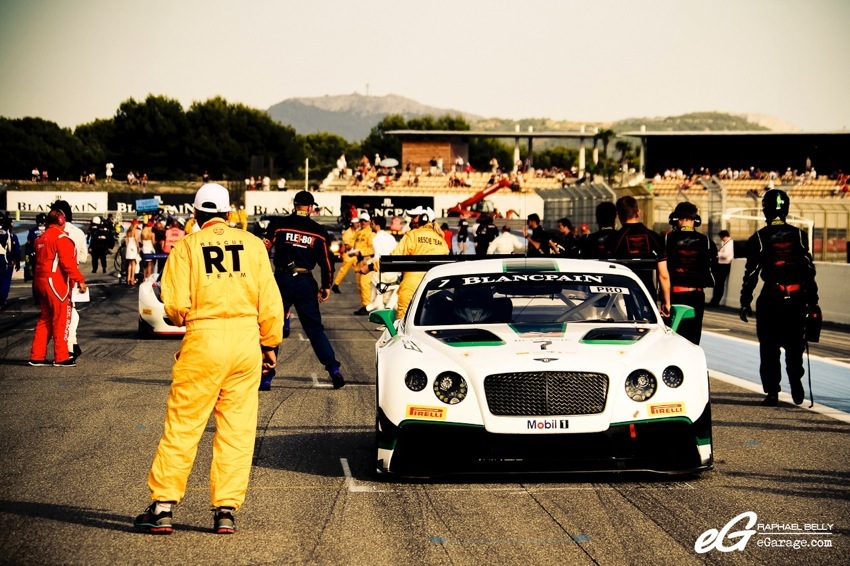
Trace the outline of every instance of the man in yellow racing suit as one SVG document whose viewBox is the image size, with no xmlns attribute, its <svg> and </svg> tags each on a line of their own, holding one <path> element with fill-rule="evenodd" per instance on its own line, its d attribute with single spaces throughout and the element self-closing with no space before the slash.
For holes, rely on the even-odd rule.
<svg viewBox="0 0 850 566">
<path fill-rule="evenodd" d="M 352 222 L 350 226 L 341 234 L 341 241 L 342 245 L 340 249 L 339 254 L 341 265 L 334 280 L 331 288 L 334 293 L 340 293 L 339 285 L 341 284 L 345 276 L 352 267 L 356 267 L 358 261 L 356 256 L 346 253 L 354 249 L 354 244 L 356 232 L 359 227 L 359 218 L 357 222 Z"/>
<path fill-rule="evenodd" d="M 433 209 L 420 207 L 405 211 L 410 216 L 413 228 L 405 234 L 390 255 L 448 255 L 449 250 L 441 228 L 436 224 Z M 415 291 L 424 277 L 425 272 L 404 272 L 398 291 L 398 302 L 397 319 L 403 318 Z"/>
<path fill-rule="evenodd" d="M 230 207 L 228 189 L 216 184 L 206 184 L 199 189 L 194 200 L 195 215 L 202 230 L 186 236 L 174 244 L 165 266 L 162 278 L 162 297 L 167 316 L 175 325 L 185 325 L 186 333 L 174 365 L 163 433 L 148 478 L 153 504 L 135 520 L 135 526 L 151 533 L 166 534 L 171 532 L 172 506 L 183 498 L 199 442 L 205 430 L 210 412 L 214 411 L 216 427 L 210 476 L 211 500 L 214 510 L 214 532 L 227 535 L 235 530 L 233 514 L 244 502 L 251 468 L 257 424 L 258 388 L 263 367 L 274 367 L 276 360 L 273 349 L 282 342 L 283 306 L 263 241 L 248 232 L 228 226 L 226 217 Z"/>
<path fill-rule="evenodd" d="M 371 303 L 371 276 L 363 276 L 359 267 L 363 262 L 369 259 L 374 255 L 373 240 L 375 235 L 371 227 L 371 218 L 368 212 L 362 212 L 359 217 L 360 228 L 355 233 L 354 249 L 358 265 L 355 271 L 357 284 L 359 291 L 361 307 L 352 314 L 359 315 L 367 315 L 368 311 L 366 307 Z"/>
</svg>

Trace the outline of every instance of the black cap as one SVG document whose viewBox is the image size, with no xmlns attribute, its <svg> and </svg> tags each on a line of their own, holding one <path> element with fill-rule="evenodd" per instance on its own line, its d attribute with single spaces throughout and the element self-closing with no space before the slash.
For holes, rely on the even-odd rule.
<svg viewBox="0 0 850 566">
<path fill-rule="evenodd" d="M 313 196 L 310 192 L 301 190 L 294 196 L 293 203 L 296 205 L 306 206 L 310 206 L 315 205 L 315 201 Z"/>
<path fill-rule="evenodd" d="M 68 202 L 64 200 L 56 200 L 51 206 L 51 210 L 58 210 L 63 212 L 67 222 L 73 222 L 73 217 L 71 208 Z"/>
</svg>

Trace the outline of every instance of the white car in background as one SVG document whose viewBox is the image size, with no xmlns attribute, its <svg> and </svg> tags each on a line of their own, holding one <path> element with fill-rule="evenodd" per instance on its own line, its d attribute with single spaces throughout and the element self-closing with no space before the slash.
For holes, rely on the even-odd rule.
<svg viewBox="0 0 850 566">
<path fill-rule="evenodd" d="M 145 337 L 177 335 L 181 336 L 185 334 L 185 327 L 176 325 L 166 316 L 161 298 L 160 273 L 154 273 L 138 286 L 139 292 L 138 306 L 139 314 L 138 332 L 140 336 Z"/>
<path fill-rule="evenodd" d="M 682 318 L 693 318 L 692 307 L 673 306 L 672 329 L 666 326 L 646 289 L 632 269 L 616 263 L 585 260 L 510 257 L 452 262 L 443 255 L 443 264 L 430 268 L 416 292 L 404 319 L 396 321 L 392 310 L 374 311 L 369 319 L 386 327 L 376 346 L 376 470 L 413 478 L 462 473 L 638 471 L 668 473 L 692 473 L 710 469 L 713 462 L 709 385 L 704 351 L 674 332 Z M 382 270 L 414 271 L 415 257 L 394 263 L 382 261 Z"/>
</svg>

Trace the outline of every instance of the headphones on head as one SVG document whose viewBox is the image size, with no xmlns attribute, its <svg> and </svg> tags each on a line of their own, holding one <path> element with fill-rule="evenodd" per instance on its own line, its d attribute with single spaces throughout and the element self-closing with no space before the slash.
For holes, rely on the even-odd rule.
<svg viewBox="0 0 850 566">
<path fill-rule="evenodd" d="M 675 228 L 679 227 L 677 223 L 680 220 L 688 219 L 685 217 L 681 217 L 676 214 L 676 211 L 674 211 L 669 214 L 668 220 L 669 224 Z M 699 214 L 695 214 L 693 219 L 695 228 L 701 226 L 701 218 Z"/>
</svg>

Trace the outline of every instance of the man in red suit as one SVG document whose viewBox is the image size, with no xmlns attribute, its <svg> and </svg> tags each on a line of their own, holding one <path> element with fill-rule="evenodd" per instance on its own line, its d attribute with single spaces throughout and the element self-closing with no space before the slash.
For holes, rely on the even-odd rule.
<svg viewBox="0 0 850 566">
<path fill-rule="evenodd" d="M 34 293 L 39 303 L 41 314 L 34 332 L 29 365 L 34 366 L 49 365 L 46 360 L 48 343 L 52 337 L 54 344 L 54 360 L 52 365 L 62 367 L 71 367 L 76 365 L 69 355 L 68 342 L 68 332 L 71 320 L 71 290 L 78 284 L 81 292 L 85 292 L 87 287 L 83 275 L 77 267 L 77 257 L 75 245 L 64 230 L 65 216 L 61 210 L 51 210 L 47 217 L 46 230 L 35 242 L 35 265 L 33 283 Z"/>
</svg>

